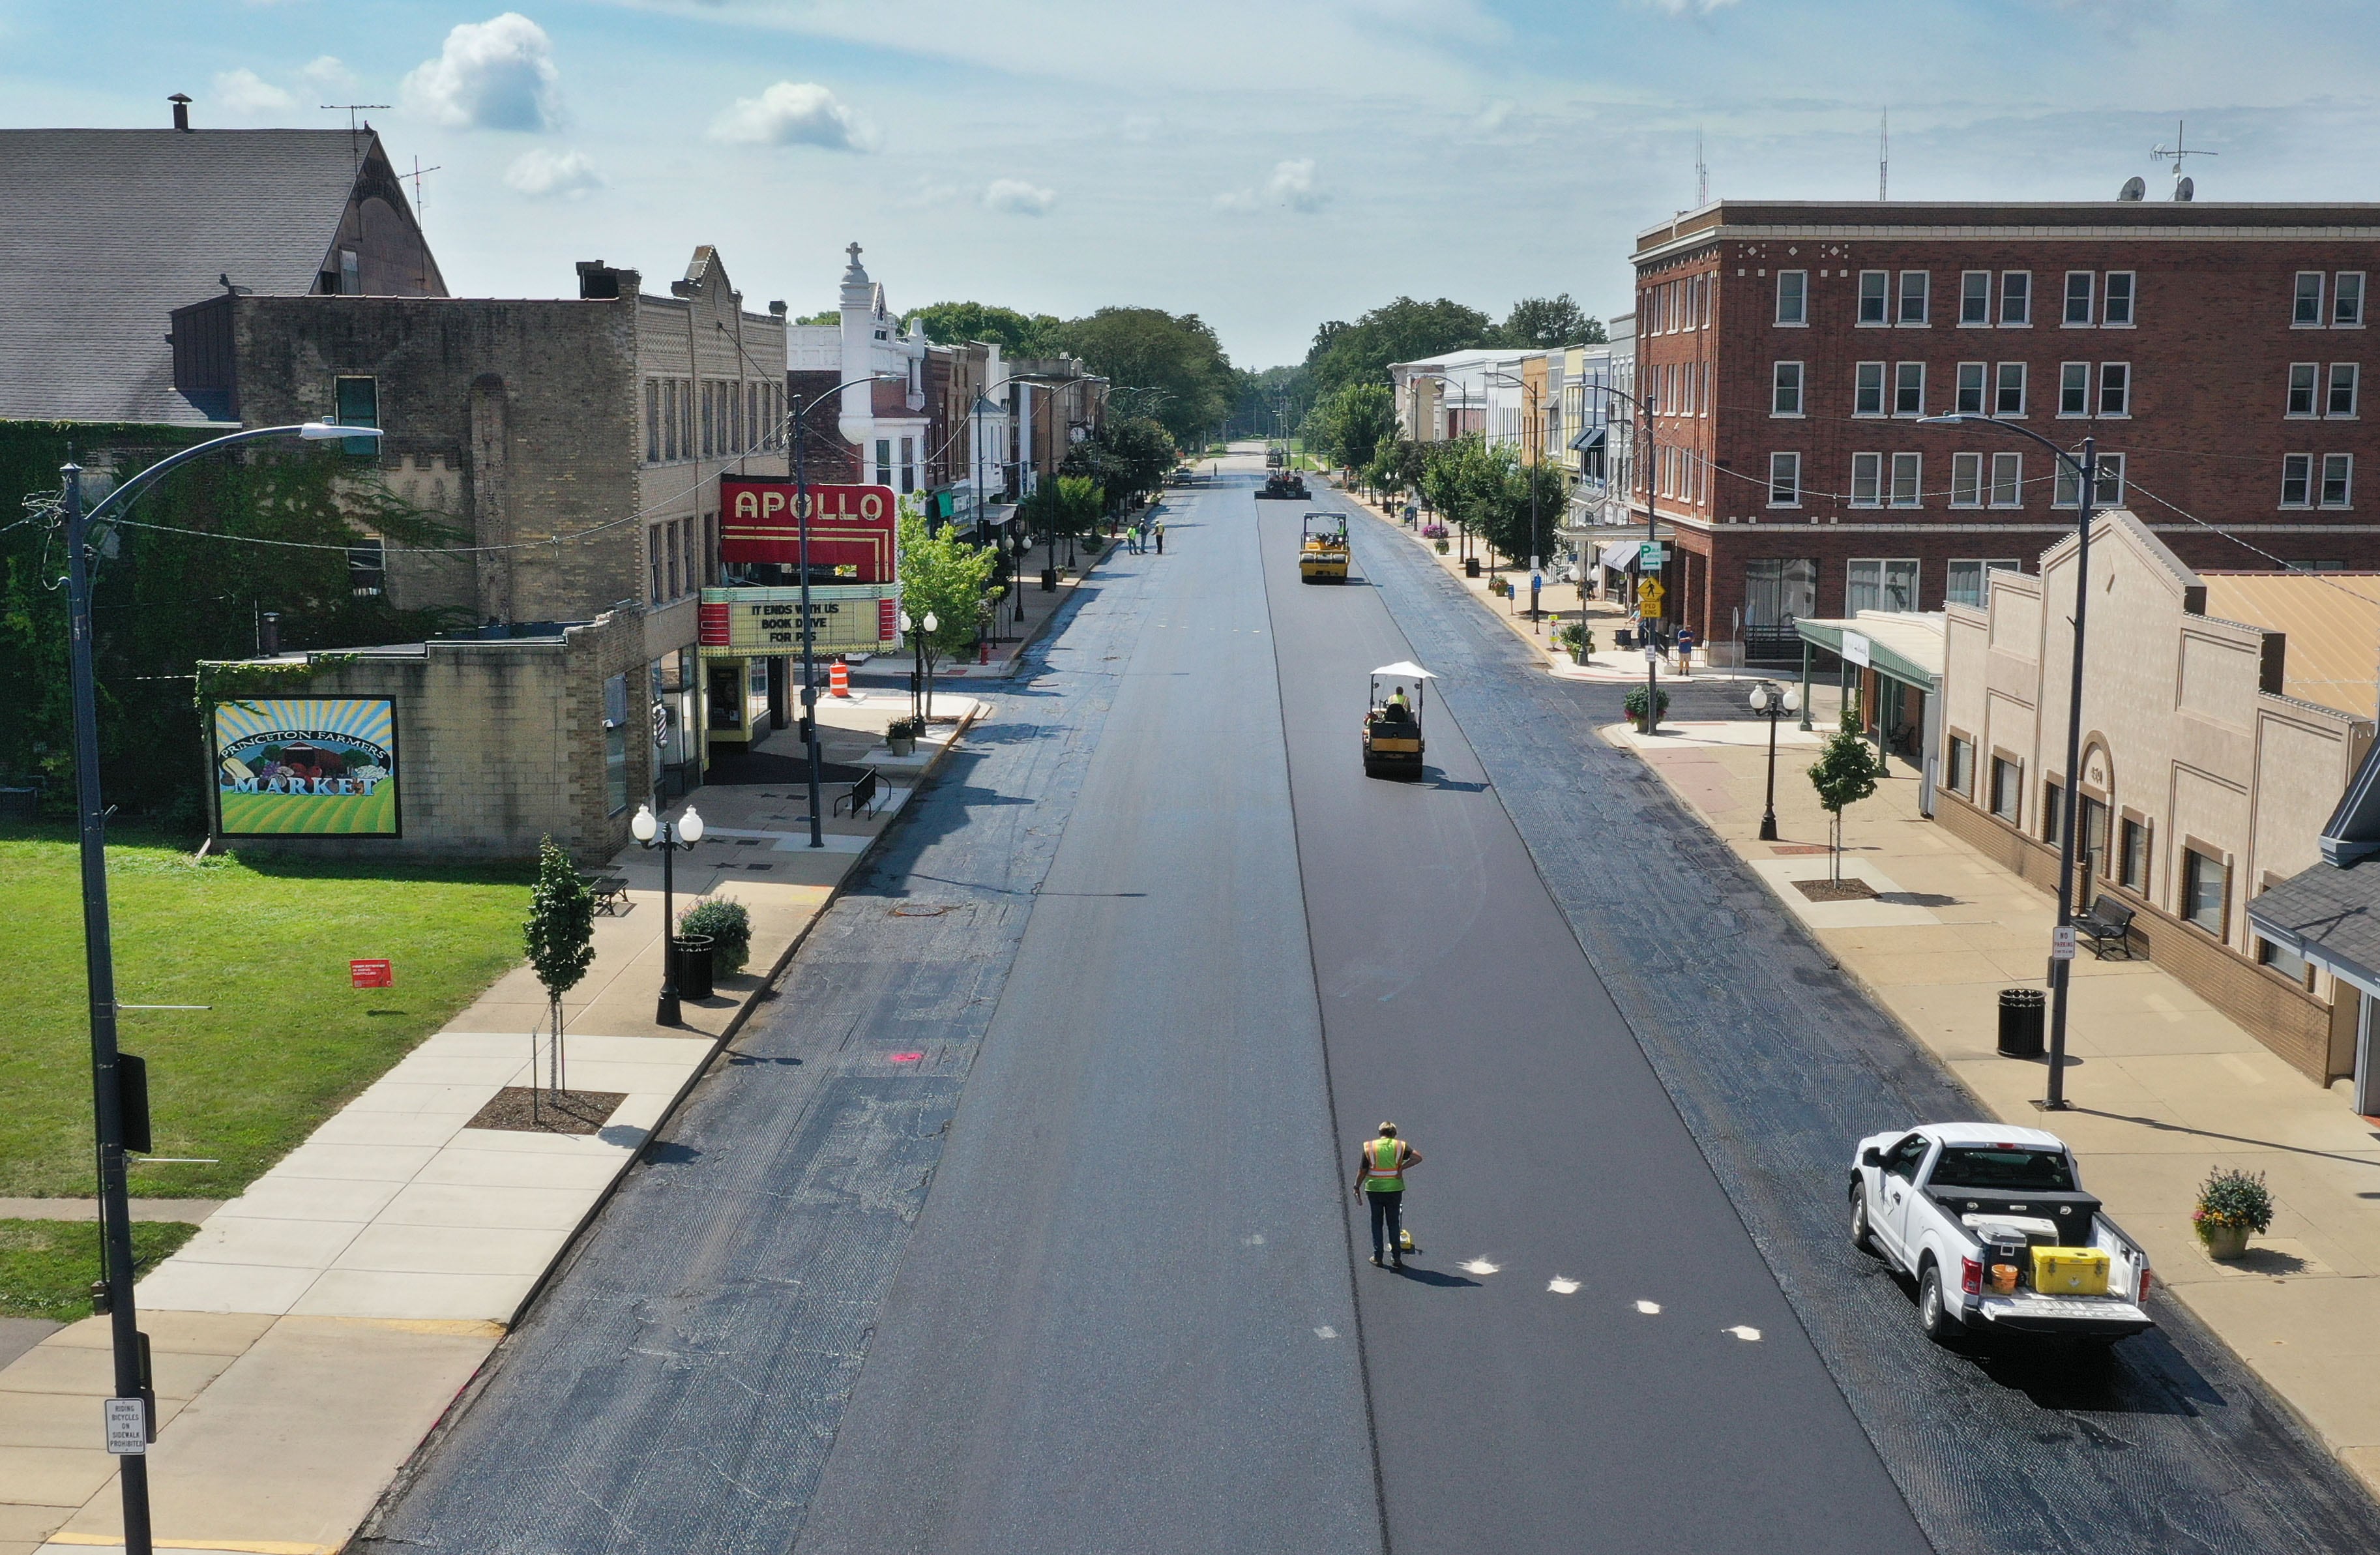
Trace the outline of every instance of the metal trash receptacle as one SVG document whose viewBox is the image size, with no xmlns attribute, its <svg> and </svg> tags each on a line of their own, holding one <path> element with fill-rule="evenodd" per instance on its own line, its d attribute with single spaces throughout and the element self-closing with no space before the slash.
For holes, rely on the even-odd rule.
<svg viewBox="0 0 2380 1555">
<path fill-rule="evenodd" d="M 2012 988 L 2000 990 L 1998 1032 L 1998 1051 L 2004 1057 L 2039 1059 L 2045 1051 L 2046 995 L 2040 989 Z"/>
<path fill-rule="evenodd" d="M 712 998 L 714 993 L 713 938 L 708 935 L 691 934 L 674 937 L 671 945 L 676 990 L 682 999 L 699 1000 Z"/>
</svg>

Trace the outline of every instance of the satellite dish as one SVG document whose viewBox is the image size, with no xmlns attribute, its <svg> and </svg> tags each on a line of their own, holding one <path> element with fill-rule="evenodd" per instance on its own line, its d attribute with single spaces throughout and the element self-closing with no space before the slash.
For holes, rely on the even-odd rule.
<svg viewBox="0 0 2380 1555">
<path fill-rule="evenodd" d="M 2191 177 L 2183 176 L 2177 180 L 2174 196 L 2175 200 L 2186 202 L 2194 200 L 2194 182 Z"/>
<path fill-rule="evenodd" d="M 2118 199 L 2122 201 L 2140 201 L 2145 199 L 2145 182 L 2141 176 L 2135 176 L 2127 179 L 2120 189 Z"/>
</svg>

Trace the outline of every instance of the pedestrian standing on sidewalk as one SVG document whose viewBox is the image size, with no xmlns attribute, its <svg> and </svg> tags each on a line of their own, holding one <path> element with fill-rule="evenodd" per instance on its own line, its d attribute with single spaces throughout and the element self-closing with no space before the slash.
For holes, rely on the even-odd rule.
<svg viewBox="0 0 2380 1555">
<path fill-rule="evenodd" d="M 1424 1158 L 1399 1136 L 1394 1122 L 1381 1122 L 1378 1136 L 1362 1146 L 1354 1190 L 1359 1197 L 1368 1196 L 1373 1249 L 1371 1263 L 1384 1267 L 1384 1257 L 1391 1258 L 1395 1269 L 1402 1270 L 1402 1202 L 1404 1170 L 1420 1163 Z"/>
</svg>

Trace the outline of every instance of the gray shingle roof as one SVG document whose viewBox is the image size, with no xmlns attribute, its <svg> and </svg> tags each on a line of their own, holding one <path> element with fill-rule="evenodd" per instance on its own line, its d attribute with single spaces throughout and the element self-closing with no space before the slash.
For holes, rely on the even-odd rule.
<svg viewBox="0 0 2380 1555">
<path fill-rule="evenodd" d="M 2255 896 L 2250 905 L 2251 925 L 2265 938 L 2327 965 L 2341 965 L 2368 981 L 2380 977 L 2380 862 L 2345 869 L 2323 862 Z"/>
<path fill-rule="evenodd" d="M 203 423 L 209 417 L 173 388 L 170 312 L 221 292 L 219 274 L 261 295 L 295 295 L 312 290 L 375 137 L 344 130 L 172 130 L 0 129 L 0 419 Z"/>
</svg>

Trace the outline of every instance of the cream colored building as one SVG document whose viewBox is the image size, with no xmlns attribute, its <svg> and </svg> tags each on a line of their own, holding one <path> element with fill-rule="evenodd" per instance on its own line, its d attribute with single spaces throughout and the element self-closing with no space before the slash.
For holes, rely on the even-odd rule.
<svg viewBox="0 0 2380 1555">
<path fill-rule="evenodd" d="M 2318 837 L 2371 743 L 2380 705 L 2380 578 L 2336 573 L 2194 574 L 2128 511 L 2112 510 L 2095 521 L 2089 566 L 2088 642 L 2079 780 L 2065 771 L 2077 541 L 2070 537 L 2043 555 L 2039 575 L 1994 572 L 1984 608 L 1949 604 L 1935 819 L 2035 883 L 2055 891 L 2061 805 L 2080 790 L 2078 909 L 2105 894 L 2134 910 L 2131 942 L 2320 1085 L 2353 1071 L 2357 1011 L 2354 989 L 2252 932 L 2247 903 L 2318 861 Z"/>
</svg>

